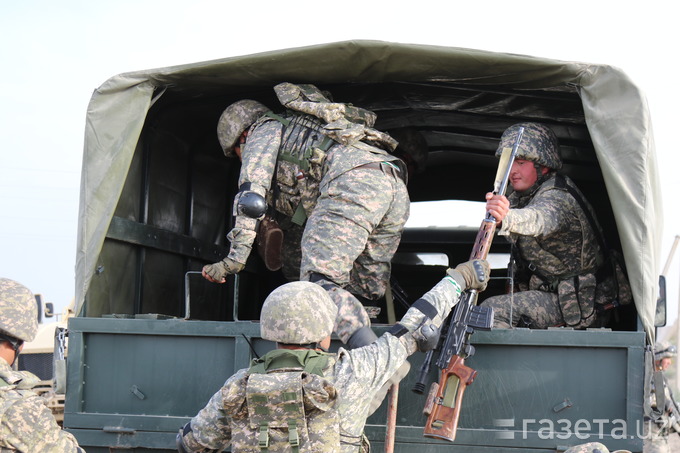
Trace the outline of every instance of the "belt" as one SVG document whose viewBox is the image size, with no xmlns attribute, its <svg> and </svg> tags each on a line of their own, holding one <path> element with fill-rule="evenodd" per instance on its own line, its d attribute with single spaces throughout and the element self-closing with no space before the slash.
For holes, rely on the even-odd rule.
<svg viewBox="0 0 680 453">
<path fill-rule="evenodd" d="M 394 177 L 401 180 L 406 184 L 405 176 L 401 170 L 394 164 L 388 162 L 382 161 L 384 162 L 373 162 L 361 165 L 355 168 L 363 168 L 376 169 L 384 172 L 385 173 L 390 174 Z"/>
</svg>

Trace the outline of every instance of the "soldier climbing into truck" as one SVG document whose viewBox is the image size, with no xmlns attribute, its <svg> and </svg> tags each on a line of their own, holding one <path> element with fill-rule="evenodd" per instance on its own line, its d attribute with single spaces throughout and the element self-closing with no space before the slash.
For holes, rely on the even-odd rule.
<svg viewBox="0 0 680 453">
<path fill-rule="evenodd" d="M 204 266 L 202 275 L 212 282 L 224 283 L 227 275 L 240 272 L 244 267 L 256 238 L 263 241 L 262 253 L 265 263 L 281 263 L 289 279 L 312 281 L 326 289 L 339 308 L 335 331 L 342 341 L 352 348 L 369 344 L 377 338 L 371 329 L 369 317 L 358 298 L 368 303 L 383 296 L 390 278 L 390 262 L 398 246 L 405 223 L 409 215 L 409 198 L 406 186 L 408 171 L 404 162 L 392 154 L 398 143 L 389 135 L 372 128 L 376 118 L 374 113 L 358 107 L 333 102 L 315 86 L 281 83 L 274 88 L 279 100 L 289 109 L 282 115 L 275 114 L 258 101 L 240 100 L 224 110 L 218 124 L 218 136 L 226 157 L 238 156 L 242 161 L 238 193 L 234 201 L 236 224 L 227 237 L 231 243 L 229 255 L 219 262 Z M 422 141 L 417 148 L 402 150 L 420 160 L 426 151 Z M 286 233 L 269 226 L 275 221 L 271 216 L 275 214 Z M 270 266 L 274 271 L 281 265 Z"/>
</svg>

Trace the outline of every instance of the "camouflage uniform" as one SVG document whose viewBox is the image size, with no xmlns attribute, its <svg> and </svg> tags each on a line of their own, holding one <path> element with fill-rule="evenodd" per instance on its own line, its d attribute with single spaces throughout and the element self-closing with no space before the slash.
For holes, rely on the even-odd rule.
<svg viewBox="0 0 680 453">
<path fill-rule="evenodd" d="M 366 138 L 380 132 L 361 126 L 357 135 L 351 124 L 345 135 L 335 135 L 330 147 L 324 151 L 321 147 L 326 132 L 320 124 L 311 117 L 302 118 L 309 127 L 320 131 L 304 145 L 314 152 L 309 158 L 310 168 L 304 171 L 280 158 L 288 144 L 302 139 L 291 135 L 295 130 L 293 123 L 285 127 L 282 121 L 292 121 L 303 114 L 287 113 L 280 117 L 263 115 L 251 126 L 241 155 L 242 161 L 239 185 L 267 199 L 267 205 L 276 208 L 279 222 L 285 230 L 283 253 L 284 275 L 291 279 L 314 280 L 319 284 L 330 283 L 329 291 L 339 308 L 337 333 L 345 343 L 357 329 L 371 324 L 362 305 L 352 294 L 371 300 L 383 297 L 390 274 L 390 262 L 398 246 L 403 228 L 409 214 L 409 201 L 402 161 Z M 228 258 L 237 263 L 245 264 L 257 235 L 257 220 L 236 212 L 235 226 L 228 235 L 231 245 Z M 302 207 L 306 224 L 302 227 L 290 221 Z M 300 134 L 309 133 L 310 128 L 302 128 Z"/>
<path fill-rule="evenodd" d="M 596 301 L 602 302 L 611 297 L 611 279 L 599 283 L 596 274 L 604 262 L 603 251 L 598 242 L 597 234 L 580 204 L 568 190 L 575 191 L 582 199 L 593 216 L 592 210 L 574 183 L 566 176 L 551 171 L 544 175 L 540 175 L 533 186 L 522 192 L 512 192 L 508 197 L 510 208 L 498 231 L 499 235 L 505 236 L 512 244 L 515 261 L 514 275 L 517 292 L 488 298 L 482 303 L 493 307 L 495 316 L 494 327 L 507 328 L 521 324 L 536 328 L 544 328 L 561 325 L 582 328 L 592 325 L 597 318 Z M 532 123 L 524 123 L 529 128 L 523 137 L 522 146 L 529 148 L 518 151 L 518 158 L 535 161 L 535 165 L 550 166 L 554 171 L 562 166 L 557 153 L 558 145 L 553 133 L 543 126 Z M 541 161 L 532 156 L 546 156 L 541 149 L 553 149 L 554 154 Z M 532 136 L 534 126 L 538 128 L 538 137 Z"/>
<path fill-rule="evenodd" d="M 61 429 L 56 422 L 44 399 L 37 395 L 31 388 L 40 381 L 37 377 L 27 372 L 16 372 L 12 370 L 5 360 L 0 358 L 0 452 L 22 452 L 26 453 L 49 452 L 59 453 L 78 452 L 83 452 L 76 440 L 71 434 Z"/>
<path fill-rule="evenodd" d="M 369 345 L 351 350 L 341 349 L 335 354 L 328 354 L 328 361 L 321 374 L 328 385 L 338 391 L 335 406 L 340 422 L 340 448 L 329 450 L 348 453 L 361 451 L 362 435 L 372 397 L 416 349 L 420 328 L 426 322 L 439 326 L 460 297 L 463 287 L 469 286 L 468 277 L 461 279 L 459 273 L 453 271 L 422 297 L 421 301 L 410 308 L 395 329 L 394 334 L 388 332 Z M 243 407 L 243 403 L 234 405 L 234 395 L 244 394 L 248 369 L 242 369 L 226 381 L 224 385 L 180 433 L 186 451 L 192 452 L 224 449 L 231 443 L 242 445 L 249 442 L 237 437 L 243 434 L 234 428 L 239 422 L 236 418 L 246 416 L 247 410 Z M 322 336 L 309 336 L 310 325 L 318 322 L 319 313 L 310 313 L 306 316 L 290 314 L 290 306 L 270 309 L 265 301 L 261 325 L 262 337 L 275 341 L 280 339 L 267 333 L 275 329 L 281 340 L 301 342 L 319 340 Z M 311 285 L 307 282 L 292 282 L 274 291 L 268 298 L 276 298 L 278 290 L 284 291 L 287 285 Z M 251 447 L 236 448 L 234 452 L 260 452 L 256 445 Z M 328 428 L 316 434 L 333 436 L 334 429 Z M 315 451 L 306 447 L 302 444 L 300 452 Z M 330 297 L 326 295 L 328 305 L 334 307 Z M 295 335 L 303 335 L 303 339 L 295 341 Z M 330 331 L 333 323 L 329 323 L 325 333 Z M 325 311 L 319 300 L 320 312 Z M 423 312 L 430 312 L 430 319 Z M 276 320 L 267 323 L 267 318 Z M 424 303 L 429 309 L 422 308 Z"/>
<path fill-rule="evenodd" d="M 0 357 L 0 452 L 55 453 L 83 452 L 76 440 L 71 434 L 62 430 L 57 424 L 44 399 L 31 390 L 40 381 L 37 377 L 25 371 L 20 372 L 14 371 L 4 358 Z M 19 345 L 26 341 L 32 341 L 37 331 L 37 309 L 35 300 L 30 290 L 17 282 L 3 278 L 0 281 L 0 341 L 12 342 L 17 355 Z"/>
<path fill-rule="evenodd" d="M 674 418 L 680 416 L 680 414 L 674 414 L 669 407 L 662 415 L 661 426 L 650 420 L 646 420 L 644 426 L 644 446 L 643 451 L 646 453 L 670 453 L 671 451 L 668 436 L 671 434 L 678 434 L 677 430 L 678 426 L 672 424 L 680 421 Z M 674 358 L 677 354 L 677 348 L 673 345 L 667 342 L 658 342 L 655 346 L 655 364 L 658 364 L 664 358 Z M 653 409 L 657 409 L 656 391 L 653 378 L 651 386 L 651 393 L 649 396 L 650 405 Z M 672 400 L 673 396 L 664 377 L 663 377 L 666 404 L 669 405 Z M 663 368 L 659 368 L 654 371 L 657 373 L 664 373 Z"/>
<path fill-rule="evenodd" d="M 541 185 L 523 194 L 513 193 L 508 197 L 511 209 L 502 223 L 499 234 L 507 237 L 518 252 L 515 273 L 515 281 L 519 291 L 512 296 L 504 295 L 489 298 L 484 303 L 493 307 L 495 315 L 495 327 L 509 327 L 517 324 L 523 316 L 529 319 L 533 328 L 545 328 L 563 324 L 584 327 L 595 321 L 595 310 L 596 272 L 603 260 L 603 256 L 596 239 L 595 234 L 578 202 L 566 191 L 557 187 L 556 182 L 557 175 L 553 172 Z M 577 315 L 567 321 L 563 315 L 564 303 L 560 304 L 558 297 L 558 289 L 573 298 Z M 552 282 L 546 282 L 539 275 L 550 277 L 557 276 L 570 276 L 556 285 Z M 578 297 L 581 302 L 580 307 L 574 289 L 573 276 L 577 276 L 579 283 Z M 559 176 L 572 186 L 573 182 L 565 176 Z M 533 272 L 528 270 L 529 263 L 536 268 Z"/>
</svg>

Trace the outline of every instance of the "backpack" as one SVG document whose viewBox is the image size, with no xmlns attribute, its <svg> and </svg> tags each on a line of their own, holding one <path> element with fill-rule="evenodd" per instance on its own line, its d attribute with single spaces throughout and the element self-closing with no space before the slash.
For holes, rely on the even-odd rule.
<svg viewBox="0 0 680 453">
<path fill-rule="evenodd" d="M 245 394 L 239 395 L 246 407 L 232 418 L 232 448 L 234 452 L 258 453 L 262 452 L 321 453 L 337 452 L 340 448 L 340 423 L 338 411 L 335 406 L 338 396 L 335 387 L 321 375 L 331 355 L 311 350 L 295 350 L 277 349 L 253 361 L 248 371 L 245 386 Z"/>
<path fill-rule="evenodd" d="M 292 222 L 298 225 L 303 225 L 307 217 L 315 207 L 319 192 L 319 185 L 325 173 L 324 165 L 327 151 L 336 143 L 348 146 L 363 146 L 362 142 L 390 153 L 396 148 L 397 142 L 390 135 L 372 128 L 376 119 L 376 113 L 350 104 L 332 102 L 325 94 L 314 85 L 304 84 L 296 85 L 288 82 L 275 85 L 274 90 L 280 102 L 288 110 L 281 115 L 269 111 L 262 120 L 274 119 L 282 123 L 284 128 L 279 149 L 276 176 L 275 193 L 272 200 L 276 210 L 291 218 Z"/>
</svg>

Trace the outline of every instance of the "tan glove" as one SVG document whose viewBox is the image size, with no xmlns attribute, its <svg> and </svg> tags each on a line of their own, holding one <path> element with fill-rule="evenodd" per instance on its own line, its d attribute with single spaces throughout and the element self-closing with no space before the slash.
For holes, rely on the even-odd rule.
<svg viewBox="0 0 680 453">
<path fill-rule="evenodd" d="M 205 265 L 202 270 L 202 275 L 211 282 L 218 283 L 224 283 L 228 275 L 239 273 L 246 265 L 237 262 L 229 258 L 225 258 L 221 261 L 216 263 Z"/>
<path fill-rule="evenodd" d="M 490 268 L 489 263 L 485 260 L 473 260 L 459 264 L 453 269 L 448 269 L 447 274 L 456 280 L 463 289 L 475 289 L 480 292 L 484 290 L 487 286 L 490 273 Z"/>
</svg>

